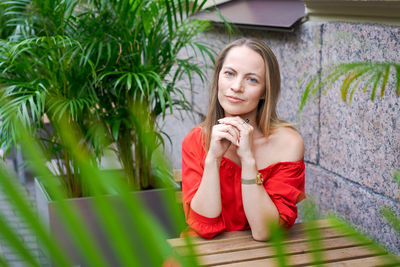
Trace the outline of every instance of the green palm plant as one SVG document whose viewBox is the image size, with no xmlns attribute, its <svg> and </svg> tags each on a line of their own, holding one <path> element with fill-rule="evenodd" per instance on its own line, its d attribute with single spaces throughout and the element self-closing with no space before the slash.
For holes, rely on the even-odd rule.
<svg viewBox="0 0 400 267">
<path fill-rule="evenodd" d="M 175 106 L 185 109 L 190 108 L 190 103 L 186 100 L 183 88 L 177 86 L 177 82 L 183 79 L 188 79 L 190 89 L 193 74 L 197 74 L 203 81 L 204 74 L 200 67 L 206 56 L 213 59 L 214 54 L 211 48 L 204 42 L 194 39 L 197 35 L 207 29 L 209 23 L 202 21 L 190 20 L 186 18 L 200 10 L 205 1 L 198 4 L 196 0 L 191 7 L 187 2 L 179 1 L 121 1 L 115 4 L 106 5 L 101 1 L 91 1 L 92 7 L 85 11 L 87 20 L 81 20 L 79 27 L 86 30 L 81 31 L 83 40 L 90 39 L 90 43 L 84 41 L 84 48 L 87 53 L 87 58 L 91 59 L 101 70 L 96 81 L 95 89 L 100 105 L 98 112 L 106 128 L 117 145 L 118 155 L 122 163 L 129 181 L 133 184 L 134 188 L 149 187 L 150 178 L 150 166 L 145 164 L 152 155 L 152 149 L 142 149 L 139 136 L 131 133 L 140 131 L 140 124 L 147 122 L 156 128 L 155 119 L 160 116 L 164 117 Z M 138 103 L 143 103 L 148 107 L 139 123 L 131 122 L 128 116 L 127 108 Z M 153 140 L 155 148 L 158 142 L 162 142 L 161 136 L 157 135 Z M 194 56 L 183 56 L 181 51 L 193 51 Z M 197 53 L 204 58 L 201 62 L 196 59 Z M 131 153 L 132 142 L 135 148 L 135 156 Z M 108 23 L 99 23 L 99 20 L 106 20 Z"/>
<path fill-rule="evenodd" d="M 59 120 L 67 109 L 70 113 L 70 120 L 76 123 L 82 123 L 82 115 L 89 120 L 88 112 L 90 107 L 95 100 L 95 96 L 91 90 L 92 68 L 78 68 L 79 54 L 73 54 L 79 44 L 67 38 L 57 37 L 34 37 L 18 42 L 4 42 L 0 53 L 1 67 L 3 74 L 0 79 L 3 89 L 0 95 L 1 108 L 0 112 L 1 128 L 1 146 L 8 148 L 16 143 L 16 131 L 11 118 L 11 114 L 18 114 L 26 128 L 34 130 L 34 133 L 41 136 L 41 145 L 51 151 L 56 158 L 64 160 L 67 174 L 65 185 L 72 192 L 78 192 L 77 176 L 73 174 L 73 168 L 68 153 L 62 149 L 63 145 L 53 129 L 48 129 L 43 119 L 45 115 L 49 119 L 51 126 L 55 127 L 54 122 Z M 62 168 L 61 162 L 57 161 L 60 171 Z M 57 101 L 51 101 L 57 96 Z M 59 62 L 64 58 L 66 62 Z"/>
<path fill-rule="evenodd" d="M 0 85 L 2 89 L 0 96 L 0 147 L 9 148 L 17 143 L 15 127 L 10 119 L 10 114 L 16 114 L 22 119 L 25 127 L 41 138 L 41 146 L 49 150 L 56 159 L 58 173 L 65 173 L 64 182 L 71 196 L 85 195 L 80 179 L 78 168 L 57 134 L 57 123 L 67 113 L 69 123 L 84 133 L 82 142 L 95 154 L 98 160 L 106 149 L 116 143 L 115 151 L 122 164 L 128 183 L 132 189 L 146 188 L 153 185 L 150 160 L 155 148 L 163 144 L 162 133 L 156 122 L 157 118 L 173 112 L 173 107 L 190 110 L 191 106 L 185 95 L 185 89 L 191 90 L 192 78 L 197 74 L 203 81 L 205 57 L 213 59 L 214 53 L 211 46 L 197 37 L 208 29 L 208 22 L 190 19 L 191 15 L 199 12 L 206 1 L 193 2 L 177 0 L 134 1 L 128 0 L 91 0 L 87 1 L 71 0 L 21 0 L 9 1 L 1 0 L 0 5 L 9 19 L 8 24 L 16 25 L 13 34 L 5 40 L 0 40 Z M 132 109 L 140 110 L 142 118 L 130 116 Z M 152 146 L 142 146 L 142 137 L 152 140 Z M 157 130 L 151 135 L 145 135 L 144 128 Z M 185 79 L 188 85 L 181 85 Z M 46 126 L 45 121 L 49 122 L 50 127 Z"/>
</svg>

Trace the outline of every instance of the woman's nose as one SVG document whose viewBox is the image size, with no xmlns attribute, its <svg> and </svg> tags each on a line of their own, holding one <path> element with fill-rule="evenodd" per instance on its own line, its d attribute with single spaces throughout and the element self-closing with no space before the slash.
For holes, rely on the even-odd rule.
<svg viewBox="0 0 400 267">
<path fill-rule="evenodd" d="M 238 77 L 233 81 L 233 82 L 231 86 L 231 89 L 234 91 L 242 91 L 243 89 L 242 79 Z"/>
</svg>

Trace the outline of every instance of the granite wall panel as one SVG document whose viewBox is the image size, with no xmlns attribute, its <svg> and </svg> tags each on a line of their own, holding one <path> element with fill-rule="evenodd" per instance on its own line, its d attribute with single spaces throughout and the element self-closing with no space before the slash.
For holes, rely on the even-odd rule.
<svg viewBox="0 0 400 267">
<path fill-rule="evenodd" d="M 305 158 L 306 160 L 314 163 L 318 163 L 318 143 L 319 121 L 319 99 L 315 98 L 312 105 L 307 105 L 299 117 L 299 107 L 303 92 L 302 81 L 311 73 L 316 73 L 320 65 L 320 56 L 319 52 L 321 45 L 320 34 L 321 25 L 318 23 L 308 23 L 303 25 L 293 33 L 282 34 L 278 32 L 274 34 L 275 38 L 265 39 L 266 43 L 270 45 L 276 54 L 281 68 L 282 87 L 280 100 L 278 104 L 278 111 L 281 118 L 294 122 L 296 127 L 302 135 L 306 149 Z"/>
<path fill-rule="evenodd" d="M 400 254 L 400 236 L 389 224 L 380 212 L 383 207 L 388 207 L 392 209 L 395 214 L 400 215 L 400 209 L 399 203 L 389 198 L 376 193 L 366 188 L 323 169 L 317 165 L 311 164 L 306 164 L 306 193 L 308 197 L 316 202 L 317 206 L 324 214 L 328 212 L 334 212 L 349 221 L 361 231 L 368 234 L 373 239 L 378 241 L 391 251 Z"/>
<path fill-rule="evenodd" d="M 370 99 L 371 88 L 363 95 L 362 88 L 356 91 L 351 105 L 344 103 L 340 97 L 340 81 L 333 86 L 321 100 L 321 107 L 320 160 L 320 165 L 329 170 L 382 194 L 395 199 L 399 199 L 399 192 L 397 184 L 393 181 L 393 171 L 400 168 L 400 97 L 395 95 L 395 83 L 392 76 L 383 98 L 376 98 L 373 103 Z M 342 23 L 329 23 L 324 26 L 323 33 L 322 60 L 324 66 L 352 61 L 400 61 L 400 28 L 396 27 Z"/>
</svg>

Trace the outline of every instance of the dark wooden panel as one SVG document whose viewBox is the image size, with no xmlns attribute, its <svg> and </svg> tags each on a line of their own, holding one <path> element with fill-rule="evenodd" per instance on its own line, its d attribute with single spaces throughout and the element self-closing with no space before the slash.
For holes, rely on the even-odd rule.
<svg viewBox="0 0 400 267">
<path fill-rule="evenodd" d="M 234 0 L 219 5 L 217 6 L 225 19 L 232 23 L 245 27 L 266 27 L 277 30 L 292 30 L 292 27 L 305 16 L 305 7 L 303 2 L 299 0 Z M 222 22 L 217 12 L 204 12 L 197 15 L 194 17 L 201 19 L 209 20 L 217 22 Z"/>
</svg>

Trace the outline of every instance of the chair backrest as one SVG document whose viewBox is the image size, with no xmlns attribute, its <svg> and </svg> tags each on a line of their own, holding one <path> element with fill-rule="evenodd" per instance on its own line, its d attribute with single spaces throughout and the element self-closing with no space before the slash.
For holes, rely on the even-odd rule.
<svg viewBox="0 0 400 267">
<path fill-rule="evenodd" d="M 182 170 L 180 169 L 174 169 L 173 171 L 174 181 L 180 183 L 181 185 L 182 179 Z M 176 198 L 178 203 L 182 203 L 182 192 L 181 190 L 176 192 Z"/>
<path fill-rule="evenodd" d="M 180 169 L 174 169 L 173 171 L 174 181 L 177 182 L 181 183 L 182 181 L 182 170 Z"/>
</svg>

